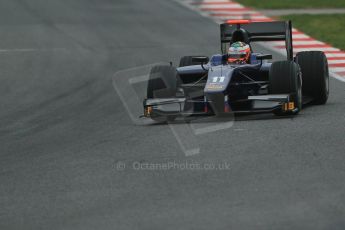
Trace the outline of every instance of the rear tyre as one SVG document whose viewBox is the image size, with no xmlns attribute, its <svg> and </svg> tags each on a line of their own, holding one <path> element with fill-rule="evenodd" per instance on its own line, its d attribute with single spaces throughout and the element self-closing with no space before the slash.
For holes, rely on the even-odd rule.
<svg viewBox="0 0 345 230">
<path fill-rule="evenodd" d="M 158 65 L 153 67 L 150 72 L 148 84 L 147 89 L 147 99 L 167 98 L 176 96 L 177 86 L 177 77 L 176 79 L 177 73 L 175 67 L 162 65 Z M 166 116 L 154 115 L 150 117 L 156 121 L 160 122 L 164 122 L 171 121 L 175 120 L 176 116 Z"/>
<path fill-rule="evenodd" d="M 303 80 L 302 90 L 303 94 L 309 96 L 313 98 L 313 103 L 321 105 L 326 103 L 328 99 L 329 93 L 329 75 L 328 62 L 326 57 L 324 53 L 320 51 L 304 51 L 306 52 L 301 52 L 296 55 L 296 61 L 299 65 L 301 69 L 302 75 L 302 82 Z"/>
<path fill-rule="evenodd" d="M 302 108 L 302 87 L 300 73 L 299 68 L 297 64 L 291 61 L 281 61 L 273 63 L 270 69 L 269 74 L 269 90 L 270 94 L 293 94 L 293 101 L 298 109 L 297 114 Z M 288 113 L 282 111 L 282 110 L 278 110 L 274 112 L 277 115 L 287 115 Z"/>
<path fill-rule="evenodd" d="M 189 66 L 193 65 L 197 65 L 201 63 L 193 61 L 193 57 L 200 57 L 198 56 L 185 56 L 181 58 L 180 61 L 179 67 Z"/>
</svg>

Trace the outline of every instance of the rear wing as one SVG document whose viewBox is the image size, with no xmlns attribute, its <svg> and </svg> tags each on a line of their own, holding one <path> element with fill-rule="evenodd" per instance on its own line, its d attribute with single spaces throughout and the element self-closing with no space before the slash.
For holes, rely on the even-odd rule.
<svg viewBox="0 0 345 230">
<path fill-rule="evenodd" d="M 221 45 L 222 53 L 225 54 L 230 43 L 243 40 L 247 43 L 262 41 L 285 41 L 288 60 L 293 60 L 292 32 L 292 25 L 291 21 L 260 22 L 251 22 L 243 20 L 239 20 L 237 21 L 229 21 L 220 25 L 221 35 Z M 244 38 L 240 33 L 240 39 L 238 35 L 238 31 L 245 35 Z M 237 35 L 236 38 L 232 35 Z"/>
</svg>

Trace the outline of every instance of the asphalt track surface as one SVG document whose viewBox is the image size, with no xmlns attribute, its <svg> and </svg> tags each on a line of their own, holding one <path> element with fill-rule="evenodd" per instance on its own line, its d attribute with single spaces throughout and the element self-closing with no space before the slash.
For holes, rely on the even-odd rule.
<svg viewBox="0 0 345 230">
<path fill-rule="evenodd" d="M 271 115 L 240 117 L 229 129 L 198 136 L 200 154 L 188 157 L 184 155 L 168 125 L 134 125 L 112 85 L 112 78 L 117 71 L 162 61 L 178 61 L 179 57 L 188 54 L 213 54 L 219 50 L 219 32 L 216 24 L 173 1 L 151 0 L 58 0 L 1 0 L 0 5 L 0 158 L 0 229 L 221 229 L 345 229 L 345 162 L 344 139 L 345 84 L 331 78 L 331 93 L 328 105 L 307 108 L 296 118 L 275 119 Z M 131 166 L 132 162 L 161 163 L 174 162 L 181 163 L 187 160 L 201 163 L 229 163 L 230 170 L 134 170 Z M 127 165 L 121 172 L 113 166 L 119 160 Z"/>
</svg>

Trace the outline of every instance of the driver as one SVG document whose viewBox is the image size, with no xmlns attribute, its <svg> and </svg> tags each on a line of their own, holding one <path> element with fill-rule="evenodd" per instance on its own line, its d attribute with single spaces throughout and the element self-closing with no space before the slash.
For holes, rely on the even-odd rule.
<svg viewBox="0 0 345 230">
<path fill-rule="evenodd" d="M 231 45 L 228 52 L 228 63 L 235 64 L 249 64 L 250 60 L 251 50 L 249 45 L 245 43 L 241 42 L 236 42 L 232 44 Z"/>
</svg>

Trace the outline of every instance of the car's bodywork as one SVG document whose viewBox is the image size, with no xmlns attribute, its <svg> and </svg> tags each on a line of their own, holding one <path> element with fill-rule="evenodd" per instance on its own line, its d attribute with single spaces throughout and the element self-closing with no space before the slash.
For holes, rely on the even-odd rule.
<svg viewBox="0 0 345 230">
<path fill-rule="evenodd" d="M 201 114 L 210 115 L 222 115 L 232 112 L 238 113 L 259 112 L 269 112 L 282 111 L 292 113 L 297 113 L 299 109 L 294 103 L 294 99 L 296 92 L 290 92 L 282 94 L 271 94 L 269 88 L 269 72 L 272 64 L 266 60 L 271 59 L 272 55 L 266 55 L 258 53 L 252 53 L 250 63 L 242 65 L 230 64 L 227 61 L 227 51 L 230 44 L 237 41 L 241 41 L 249 44 L 260 41 L 286 41 L 287 61 L 294 61 L 292 41 L 292 31 L 291 22 L 264 22 L 248 23 L 245 21 L 237 21 L 221 24 L 221 46 L 222 54 L 212 56 L 207 63 L 198 64 L 176 68 L 178 82 L 175 96 L 155 98 L 149 98 L 144 100 L 144 115 L 151 118 L 160 116 L 173 117 L 181 115 L 197 115 Z"/>
</svg>

